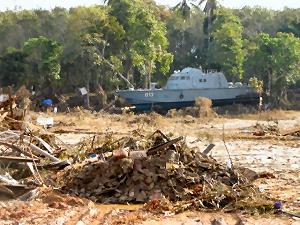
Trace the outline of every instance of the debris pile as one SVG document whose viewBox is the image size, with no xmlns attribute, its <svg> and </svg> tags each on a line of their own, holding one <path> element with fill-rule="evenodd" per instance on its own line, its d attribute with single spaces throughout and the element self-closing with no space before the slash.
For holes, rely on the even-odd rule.
<svg viewBox="0 0 300 225">
<path fill-rule="evenodd" d="M 63 191 L 85 197 L 99 203 L 145 203 L 150 201 L 154 208 L 159 207 L 157 203 L 165 200 L 171 202 L 176 211 L 188 209 L 223 209 L 232 210 L 254 208 L 264 211 L 272 209 L 272 202 L 267 197 L 262 195 L 259 191 L 243 173 L 239 168 L 228 168 L 209 156 L 196 150 L 188 148 L 182 137 L 171 139 L 160 131 L 156 132 L 148 137 L 136 132 L 129 137 L 118 139 L 111 138 L 105 143 L 99 147 L 95 147 L 92 157 L 68 167 L 58 173 L 58 181 Z"/>
<path fill-rule="evenodd" d="M 266 135 L 273 136 L 271 135 L 277 136 L 281 136 L 286 137 L 284 136 L 300 137 L 300 126 L 297 126 L 293 128 L 287 129 L 289 130 L 280 131 L 277 120 L 272 123 L 269 123 L 266 125 L 258 123 L 254 126 L 253 136 L 254 135 L 255 136 L 268 136 Z"/>
<path fill-rule="evenodd" d="M 155 125 L 157 119 L 161 118 L 162 116 L 160 114 L 153 112 L 152 112 L 148 114 L 140 114 L 139 116 L 135 117 L 131 120 L 128 120 L 128 123 L 131 124 L 143 124 L 141 125 L 145 124 L 149 125 L 150 124 Z"/>
<path fill-rule="evenodd" d="M 26 116 L 29 109 L 30 102 L 29 98 L 30 94 L 25 87 L 21 87 L 13 96 L 12 89 L 10 88 L 9 87 L 8 94 L 2 94 L 1 96 L 0 109 L 0 120 L 1 126 L 6 128 L 18 130 L 25 130 L 24 121 L 26 120 Z"/>
<path fill-rule="evenodd" d="M 271 124 L 269 123 L 266 125 L 258 123 L 254 126 L 255 130 L 253 133 L 254 136 L 258 136 L 275 135 L 279 135 L 280 133 L 278 123 L 276 120 L 275 122 Z"/>
<path fill-rule="evenodd" d="M 31 125 L 26 118 L 27 116 L 30 102 L 29 97 L 30 93 L 24 88 L 20 88 L 14 96 L 10 90 L 7 98 L 0 103 L 0 112 L 1 116 L 0 127 L 0 161 L 1 165 L 0 172 L 0 199 L 8 199 L 15 198 L 38 186 L 44 185 L 44 181 L 39 171 L 45 168 L 57 168 L 69 165 L 69 163 L 61 160 L 55 156 L 58 147 L 55 143 L 54 136 L 40 130 L 33 130 Z"/>
<path fill-rule="evenodd" d="M 218 116 L 216 112 L 212 109 L 212 100 L 204 97 L 199 97 L 195 99 L 195 106 L 191 107 L 187 107 L 182 109 L 176 110 L 177 109 L 172 109 L 168 111 L 167 116 L 173 118 L 173 117 L 182 116 L 192 116 L 198 118 L 213 118 Z"/>
<path fill-rule="evenodd" d="M 147 203 L 146 208 L 154 210 L 167 209 L 178 212 L 190 209 L 208 209 L 241 210 L 258 209 L 264 212 L 273 208 L 273 202 L 265 196 L 251 183 L 255 176 L 249 176 L 249 171 L 242 168 L 228 167 L 219 163 L 213 158 L 207 155 L 209 150 L 202 152 L 188 147 L 183 137 L 172 138 L 159 130 L 149 135 L 145 135 L 136 130 L 128 136 L 116 136 L 112 133 L 108 133 L 103 136 L 95 136 L 91 139 L 80 143 L 75 149 L 63 151 L 56 144 L 55 137 L 42 129 L 34 131 L 26 118 L 30 101 L 10 93 L 7 99 L 1 102 L 0 107 L 1 116 L 0 145 L 0 161 L 2 166 L 0 172 L 0 197 L 16 198 L 33 189 L 44 184 L 50 184 L 66 192 L 87 198 L 97 203 Z M 159 115 L 153 113 L 148 116 L 144 115 L 140 121 L 130 121 L 134 123 L 150 123 L 154 118 L 159 119 Z M 211 106 L 210 102 L 204 101 L 203 106 L 207 103 L 208 107 L 198 108 L 198 113 L 209 114 Z M 68 160 L 62 161 L 62 158 L 72 160 L 72 165 Z M 49 172 L 55 170 L 55 174 Z"/>
<path fill-rule="evenodd" d="M 300 126 L 296 126 L 298 127 L 295 127 L 291 129 L 285 131 L 280 134 L 283 136 L 287 136 L 292 135 L 290 136 L 300 137 Z"/>
</svg>

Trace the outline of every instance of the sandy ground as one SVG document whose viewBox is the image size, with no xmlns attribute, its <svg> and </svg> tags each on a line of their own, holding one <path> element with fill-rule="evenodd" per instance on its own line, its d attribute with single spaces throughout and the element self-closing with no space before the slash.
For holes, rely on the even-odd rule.
<svg viewBox="0 0 300 225">
<path fill-rule="evenodd" d="M 270 172 L 271 177 L 257 179 L 256 183 L 261 190 L 283 202 L 286 210 L 300 213 L 300 139 L 296 137 L 284 137 L 269 135 L 257 137 L 252 134 L 257 123 L 267 126 L 277 123 L 281 131 L 300 125 L 300 112 L 291 111 L 287 112 L 279 111 L 254 115 L 244 115 L 236 117 L 229 116 L 209 119 L 201 119 L 188 116 L 169 118 L 155 114 L 147 115 L 110 115 L 102 113 L 91 114 L 81 111 L 68 114 L 53 114 L 47 115 L 54 117 L 55 125 L 48 131 L 56 133 L 57 137 L 67 144 L 71 146 L 79 142 L 84 138 L 92 137 L 97 133 L 115 132 L 121 135 L 137 129 L 151 131 L 159 129 L 168 134 L 176 136 L 184 136 L 190 147 L 196 148 L 202 151 L 211 143 L 216 145 L 210 154 L 221 163 L 227 164 L 230 157 L 232 159 L 233 165 L 247 167 L 259 172 Z M 163 215 L 155 215 L 138 210 L 136 206 L 111 206 L 96 205 L 86 200 L 71 197 L 61 196 L 56 193 L 54 199 L 46 200 L 44 195 L 40 199 L 29 202 L 1 202 L 0 215 L 0 224 L 128 224 L 142 224 L 146 225 L 159 224 L 224 224 L 300 224 L 299 218 L 282 215 L 256 215 L 226 214 L 219 212 L 188 212 L 177 215 L 173 215 L 167 212 Z M 32 114 L 33 122 L 38 115 Z M 226 151 L 225 144 L 228 150 Z"/>
</svg>

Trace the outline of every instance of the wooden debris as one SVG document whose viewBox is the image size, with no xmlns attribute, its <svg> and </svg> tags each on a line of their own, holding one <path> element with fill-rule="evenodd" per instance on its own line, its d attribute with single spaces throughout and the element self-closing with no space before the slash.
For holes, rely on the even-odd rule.
<svg viewBox="0 0 300 225">
<path fill-rule="evenodd" d="M 13 198 L 27 192 L 32 189 L 27 184 L 38 186 L 44 183 L 38 169 L 61 169 L 70 164 L 69 162 L 60 160 L 60 159 L 53 155 L 55 151 L 48 139 L 49 136 L 46 137 L 38 133 L 32 134 L 29 127 L 30 124 L 24 120 L 29 107 L 30 101 L 28 98 L 31 93 L 26 93 L 26 89 L 24 86 L 14 94 L 11 88 L 9 88 L 8 99 L 0 103 L 0 121 L 2 129 L 0 133 L 0 159 L 1 165 L 5 167 L 5 174 L 0 174 L 0 199 L 2 198 L 1 194 L 6 194 L 9 198 Z M 17 107 L 16 100 L 22 101 L 22 108 Z"/>
<path fill-rule="evenodd" d="M 158 153 L 158 152 L 163 150 L 180 141 L 184 138 L 182 137 L 178 137 L 180 138 L 177 138 L 173 140 L 171 140 L 165 143 L 163 143 L 157 146 L 151 147 L 153 148 L 148 149 L 147 154 L 148 155 L 152 155 Z"/>
<path fill-rule="evenodd" d="M 49 153 L 36 146 L 31 143 L 28 143 L 30 142 L 24 140 L 25 143 L 29 144 L 30 147 L 36 154 L 41 155 L 42 155 L 48 158 L 53 162 L 60 162 L 62 161 Z"/>
<path fill-rule="evenodd" d="M 254 136 L 259 136 L 259 137 L 263 136 L 272 135 L 278 135 L 280 134 L 278 124 L 276 123 L 264 125 L 264 124 L 257 123 L 254 127 L 256 129 L 253 133 Z"/>
<path fill-rule="evenodd" d="M 218 163 L 211 157 L 188 148 L 182 137 L 176 138 L 169 141 L 160 132 L 156 132 L 155 135 L 138 135 L 138 137 L 122 138 L 117 141 L 111 136 L 110 141 L 105 140 L 105 147 L 102 145 L 101 151 L 110 154 L 102 154 L 102 158 L 96 157 L 82 161 L 67 167 L 63 170 L 59 172 L 57 180 L 63 191 L 85 197 L 99 203 L 145 203 L 154 199 L 158 204 L 164 204 L 163 199 L 167 199 L 173 205 L 172 210 L 178 212 L 190 209 L 198 209 L 202 208 L 211 209 L 227 208 L 227 210 L 242 208 L 245 203 L 251 199 L 258 200 L 264 205 L 269 205 L 271 204 L 267 197 L 262 195 L 256 187 L 251 184 L 250 180 L 253 180 L 255 176 L 249 175 L 249 171 L 245 173 L 246 177 L 237 169 L 233 171 Z M 130 152 L 122 157 L 114 157 L 113 151 L 120 150 Z M 151 137 L 147 141 L 143 137 Z M 85 146 L 91 146 L 88 142 Z M 259 203 L 254 207 L 260 207 Z"/>
<path fill-rule="evenodd" d="M 203 152 L 203 154 L 207 155 L 215 146 L 214 144 L 209 144 L 209 145 Z"/>
<path fill-rule="evenodd" d="M 16 198 L 16 197 L 13 191 L 12 191 L 8 188 L 2 185 L 0 185 L 0 201 L 5 201 L 10 200 Z"/>
<path fill-rule="evenodd" d="M 22 157 L 8 156 L 0 156 L 0 161 L 4 161 L 19 162 L 31 162 L 36 161 L 34 162 L 39 162 L 40 160 L 36 158 L 26 158 Z"/>
<path fill-rule="evenodd" d="M 33 137 L 40 142 L 47 150 L 49 153 L 53 154 L 54 151 L 52 147 L 46 142 L 42 139 L 38 137 Z"/>
<path fill-rule="evenodd" d="M 294 135 L 296 135 L 300 136 L 300 126 L 294 128 L 281 132 L 282 137 L 283 136 Z"/>
<path fill-rule="evenodd" d="M 62 161 L 46 164 L 44 165 L 37 165 L 38 168 L 43 169 L 62 169 L 70 165 L 71 165 L 70 161 L 66 160 Z"/>
</svg>

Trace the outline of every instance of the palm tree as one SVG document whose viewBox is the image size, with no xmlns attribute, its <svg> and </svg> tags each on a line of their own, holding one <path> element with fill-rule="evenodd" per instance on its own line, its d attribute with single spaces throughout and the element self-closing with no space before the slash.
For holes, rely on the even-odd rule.
<svg viewBox="0 0 300 225">
<path fill-rule="evenodd" d="M 198 4 L 199 5 L 203 4 L 204 3 L 205 3 L 204 12 L 210 14 L 208 13 L 213 13 L 216 8 L 217 8 L 219 4 L 217 0 L 200 0 Z"/>
<path fill-rule="evenodd" d="M 112 0 L 103 0 L 103 3 L 109 5 L 111 4 Z"/>
<path fill-rule="evenodd" d="M 177 11 L 181 13 L 183 17 L 189 17 L 191 9 L 191 7 L 188 1 L 187 0 L 183 0 L 177 4 L 173 9 L 175 11 Z"/>
<path fill-rule="evenodd" d="M 215 17 L 215 11 L 219 6 L 219 4 L 217 0 L 182 0 L 172 9 L 178 11 L 185 17 L 185 18 L 190 16 L 191 9 L 193 8 L 200 9 L 201 5 L 204 5 L 203 11 L 207 16 L 206 21 L 204 24 L 204 31 L 207 35 L 207 45 L 206 43 L 207 48 L 208 48 L 210 40 L 210 36 L 209 31 L 213 21 L 214 15 Z"/>
<path fill-rule="evenodd" d="M 208 20 L 208 27 L 211 25 L 212 19 L 214 15 L 214 11 L 218 8 L 219 4 L 217 0 L 181 0 L 173 9 L 180 12 L 181 12 L 182 15 L 186 17 L 189 16 L 191 9 L 194 8 L 200 9 L 200 5 L 204 5 L 204 7 L 203 11 L 207 14 Z M 205 6 L 204 4 L 205 2 Z"/>
<path fill-rule="evenodd" d="M 209 30 L 212 23 L 213 18 L 215 14 L 214 13 L 217 8 L 218 8 L 219 4 L 217 0 L 200 0 L 198 4 L 199 5 L 205 4 L 203 11 L 206 13 L 207 17 L 207 23 L 205 28 L 207 32 L 208 34 L 209 32 Z"/>
</svg>

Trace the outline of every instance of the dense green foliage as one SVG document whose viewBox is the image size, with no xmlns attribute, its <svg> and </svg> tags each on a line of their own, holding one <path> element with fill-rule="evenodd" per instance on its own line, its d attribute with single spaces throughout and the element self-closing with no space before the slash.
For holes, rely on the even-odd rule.
<svg viewBox="0 0 300 225">
<path fill-rule="evenodd" d="M 54 41 L 48 39 L 45 37 L 41 36 L 37 38 L 31 38 L 25 42 L 23 50 L 27 57 L 27 61 L 28 75 L 32 75 L 28 81 L 30 81 L 32 85 L 40 85 L 43 89 L 43 87 L 51 85 L 52 86 L 54 81 L 60 79 L 60 68 L 61 70 L 60 64 L 58 60 L 61 55 L 63 50 L 61 45 Z"/>
<path fill-rule="evenodd" d="M 227 9 L 221 6 L 215 1 L 196 1 L 199 5 L 189 1 L 178 1 L 178 5 L 174 9 L 156 5 L 153 0 L 108 0 L 105 5 L 72 8 L 68 10 L 61 8 L 56 8 L 50 11 L 44 10 L 25 10 L 0 12 L 0 76 L 1 86 L 13 85 L 20 86 L 24 84 L 30 87 L 35 86 L 38 91 L 48 88 L 47 92 L 68 92 L 73 91 L 75 87 L 85 86 L 92 91 L 96 90 L 99 84 L 109 91 L 129 86 L 127 79 L 137 87 L 149 86 L 150 81 L 158 81 L 162 84 L 170 72 L 189 66 L 223 70 L 229 80 L 247 82 L 251 78 L 251 82 L 259 85 L 270 98 L 276 102 L 285 98 L 286 92 L 289 87 L 300 85 L 300 75 L 299 71 L 300 59 L 300 9 L 287 9 L 276 11 L 260 8 Z"/>
<path fill-rule="evenodd" d="M 243 77 L 244 52 L 242 48 L 243 47 L 242 34 L 243 30 L 239 18 L 237 17 L 231 12 L 227 10 L 221 9 L 218 13 L 216 18 L 212 25 L 211 32 L 211 36 L 212 40 L 209 46 L 208 53 L 208 60 L 211 64 L 215 64 L 220 66 L 222 70 L 226 73 L 229 79 L 236 81 Z"/>
<path fill-rule="evenodd" d="M 300 60 L 300 43 L 299 39 L 292 34 L 288 33 L 282 33 L 278 32 L 273 38 L 269 35 L 264 33 L 260 34 L 255 37 L 255 45 L 248 52 L 248 59 L 247 61 L 249 70 L 256 74 L 260 80 L 262 80 L 265 85 L 265 91 L 270 97 L 274 97 L 275 102 L 278 103 L 286 97 L 287 88 L 291 85 L 296 83 L 300 78 L 299 64 Z"/>
</svg>

